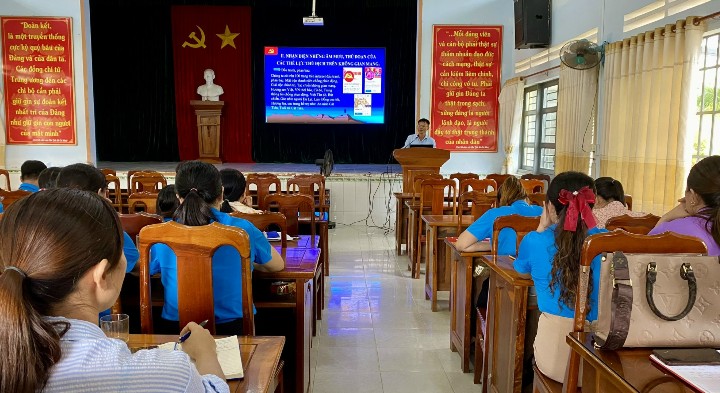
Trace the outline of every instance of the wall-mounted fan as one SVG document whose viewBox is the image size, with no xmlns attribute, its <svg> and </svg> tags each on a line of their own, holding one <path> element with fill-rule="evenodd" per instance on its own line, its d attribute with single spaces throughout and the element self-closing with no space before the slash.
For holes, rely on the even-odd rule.
<svg viewBox="0 0 720 393">
<path fill-rule="evenodd" d="M 560 58 L 563 64 L 571 68 L 581 70 L 590 69 L 595 67 L 600 64 L 603 59 L 604 53 L 604 47 L 587 40 L 582 39 L 568 42 L 560 49 Z"/>
</svg>

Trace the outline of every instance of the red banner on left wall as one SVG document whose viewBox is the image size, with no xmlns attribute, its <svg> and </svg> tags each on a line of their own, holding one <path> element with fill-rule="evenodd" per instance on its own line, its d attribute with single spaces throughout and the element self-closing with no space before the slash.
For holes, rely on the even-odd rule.
<svg viewBox="0 0 720 393">
<path fill-rule="evenodd" d="M 35 17 L 0 17 L 2 37 L 2 65 L 5 89 L 4 94 L 6 117 L 6 144 L 54 145 L 77 145 L 75 115 L 73 62 L 71 18 Z"/>
</svg>

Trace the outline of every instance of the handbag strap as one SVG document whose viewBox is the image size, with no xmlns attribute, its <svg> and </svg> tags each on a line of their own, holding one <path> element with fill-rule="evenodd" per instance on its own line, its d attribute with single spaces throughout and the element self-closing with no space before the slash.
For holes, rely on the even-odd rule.
<svg viewBox="0 0 720 393">
<path fill-rule="evenodd" d="M 680 270 L 680 275 L 682 279 L 687 281 L 689 294 L 687 303 L 683 311 L 674 316 L 665 316 L 656 306 L 653 295 L 654 289 L 654 285 L 656 281 L 657 271 L 656 262 L 650 262 L 647 267 L 646 278 L 646 299 L 649 306 L 653 313 L 658 317 L 667 321 L 676 321 L 685 317 L 693 308 L 697 294 L 697 285 L 692 266 L 688 263 L 683 263 Z"/>
<path fill-rule="evenodd" d="M 621 348 L 624 344 L 628 334 L 632 309 L 633 298 L 632 283 L 629 272 L 628 261 L 624 253 L 619 251 L 614 253 L 611 267 L 611 271 L 613 283 L 610 330 L 605 341 L 595 335 L 595 346 L 600 349 L 613 350 Z"/>
</svg>

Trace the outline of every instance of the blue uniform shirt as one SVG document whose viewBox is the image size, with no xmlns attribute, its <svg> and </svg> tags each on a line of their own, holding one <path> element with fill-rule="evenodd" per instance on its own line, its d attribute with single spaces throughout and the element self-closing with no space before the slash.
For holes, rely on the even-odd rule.
<svg viewBox="0 0 720 393">
<path fill-rule="evenodd" d="M 488 237 L 492 243 L 492 235 L 493 225 L 496 218 L 516 214 L 528 217 L 539 217 L 542 213 L 542 206 L 529 205 L 525 200 L 518 200 L 510 205 L 491 209 L 485 213 L 466 229 L 466 230 L 480 241 Z M 516 235 L 514 230 L 510 228 L 505 228 L 500 231 L 498 247 L 498 255 L 516 255 Z"/>
<path fill-rule="evenodd" d="M 528 233 L 521 242 L 517 258 L 514 262 L 514 269 L 520 273 L 531 275 L 537 294 L 538 308 L 543 312 L 568 318 L 574 318 L 574 306 L 570 308 L 560 301 L 560 289 L 556 287 L 553 291 L 549 290 L 553 258 L 557 251 L 557 247 L 555 243 L 555 231 L 557 224 L 548 227 L 545 231 L 539 233 L 535 231 Z M 601 256 L 597 255 L 591 263 L 591 269 L 592 289 L 590 297 L 590 310 L 587 316 L 587 320 L 592 321 L 597 320 L 599 287 L 599 277 Z M 593 228 L 588 231 L 588 235 L 606 232 L 608 231 L 604 229 Z"/>
<path fill-rule="evenodd" d="M 213 290 L 215 305 L 215 315 L 217 323 L 225 323 L 242 318 L 241 269 L 239 252 L 232 246 L 221 246 L 216 251 L 212 259 L 213 282 Z M 156 244 L 151 247 L 150 254 L 150 274 L 160 273 L 165 295 L 165 301 L 162 313 L 164 319 L 175 321 L 179 320 L 178 308 L 177 279 L 177 260 L 173 251 L 166 244 Z M 215 218 L 218 223 L 243 229 L 248 235 L 250 242 L 250 260 L 259 264 L 265 264 L 272 259 L 270 244 L 261 231 L 248 221 L 240 218 L 233 217 L 212 208 Z"/>
<path fill-rule="evenodd" d="M 134 268 L 139 259 L 139 252 L 130 236 L 123 230 L 123 251 L 127 261 L 126 273 L 131 272 Z"/>
<path fill-rule="evenodd" d="M 27 191 L 34 193 L 39 191 L 40 190 L 39 186 L 33 185 L 35 184 L 26 183 L 22 183 L 18 188 L 18 190 Z"/>
</svg>

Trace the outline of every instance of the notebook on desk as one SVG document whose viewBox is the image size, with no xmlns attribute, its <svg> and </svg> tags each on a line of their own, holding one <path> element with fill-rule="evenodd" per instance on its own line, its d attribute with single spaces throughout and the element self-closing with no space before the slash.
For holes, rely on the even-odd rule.
<svg viewBox="0 0 720 393">
<path fill-rule="evenodd" d="M 693 387 L 697 390 L 703 392 L 720 392 L 720 365 L 691 365 L 675 366 L 667 365 L 655 355 L 651 354 L 650 359 L 658 368 L 671 374 Z"/>
<path fill-rule="evenodd" d="M 215 339 L 218 359 L 226 379 L 240 379 L 244 377 L 244 373 L 237 335 L 230 337 Z M 168 350 L 174 350 L 175 342 L 168 342 L 158 346 L 159 349 Z M 178 344 L 178 349 L 181 350 L 182 344 Z"/>
</svg>

